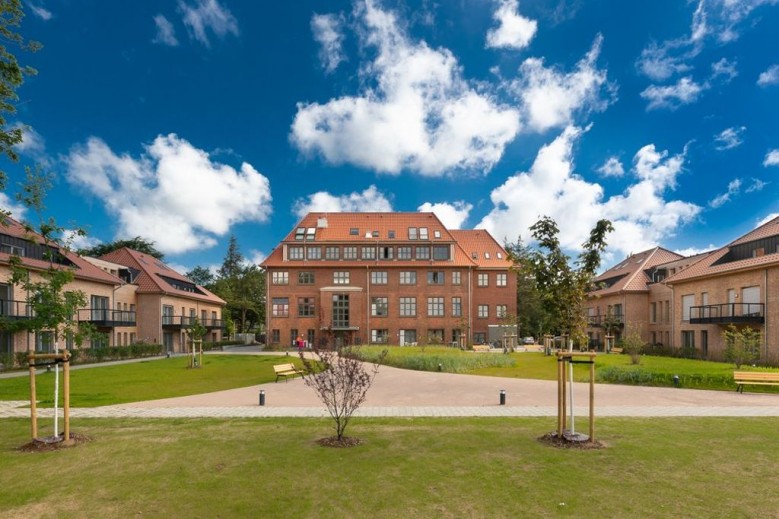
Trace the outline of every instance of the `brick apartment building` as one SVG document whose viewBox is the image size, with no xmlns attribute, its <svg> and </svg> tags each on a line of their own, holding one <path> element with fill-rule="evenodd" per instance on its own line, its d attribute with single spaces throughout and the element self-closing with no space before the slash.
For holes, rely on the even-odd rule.
<svg viewBox="0 0 779 519">
<path fill-rule="evenodd" d="M 10 218 L 5 218 L 5 225 L 0 227 L 0 355 L 30 350 L 51 351 L 55 348 L 74 348 L 71 340 L 65 339 L 63 343 L 55 344 L 51 329 L 35 334 L 24 332 L 12 332 L 2 324 L 31 318 L 31 308 L 22 287 L 10 283 L 11 272 L 9 266 L 10 255 L 19 256 L 25 266 L 30 268 L 33 278 L 49 267 L 48 255 L 55 258 L 55 267 L 73 270 L 74 279 L 65 289 L 82 291 L 86 296 L 88 306 L 77 311 L 77 321 L 93 324 L 106 337 L 81 347 L 97 347 L 128 345 L 137 341 L 161 342 L 171 351 L 184 351 L 184 331 L 196 315 L 210 332 L 205 340 L 219 340 L 221 336 L 221 315 L 224 301 L 175 272 L 158 260 L 129 249 L 122 249 L 100 258 L 85 258 L 53 246 L 47 247 L 40 236 L 27 233 L 22 225 Z"/>
<path fill-rule="evenodd" d="M 590 326 L 588 330 L 593 345 L 600 346 L 605 335 L 605 323 L 618 322 L 613 334 L 618 338 L 630 327 L 637 329 L 645 342 L 678 348 L 683 347 L 694 349 L 700 357 L 716 360 L 723 359 L 725 346 L 721 332 L 731 324 L 740 327 L 750 326 L 763 334 L 761 359 L 776 364 L 779 360 L 779 218 L 775 218 L 720 249 L 690 257 L 683 257 L 659 247 L 632 255 L 596 278 L 597 288 L 590 293 L 587 308 Z"/>
<path fill-rule="evenodd" d="M 481 343 L 487 341 L 489 326 L 516 322 L 516 275 L 511 271 L 505 250 L 484 230 L 448 230 L 433 213 L 308 213 L 262 263 L 267 273 L 267 317 L 268 343 L 289 346 L 299 335 L 310 344 L 331 340 L 338 344 L 376 343 L 380 344 Z"/>
</svg>

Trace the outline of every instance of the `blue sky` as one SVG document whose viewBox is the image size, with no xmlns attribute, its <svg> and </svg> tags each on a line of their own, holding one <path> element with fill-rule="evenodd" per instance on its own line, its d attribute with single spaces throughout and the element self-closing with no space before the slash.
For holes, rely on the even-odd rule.
<svg viewBox="0 0 779 519">
<path fill-rule="evenodd" d="M 155 242 L 169 263 L 182 269 L 220 264 L 232 233 L 246 257 L 260 262 L 307 211 L 435 211 L 450 228 L 486 228 L 500 241 L 529 240 L 528 227 L 544 214 L 558 221 L 563 245 L 574 250 L 599 218 L 615 222 L 606 263 L 656 245 L 688 253 L 723 245 L 779 211 L 776 179 L 779 159 L 779 0 L 650 1 L 644 2 L 569 0 L 386 0 L 265 2 L 190 0 L 128 3 L 116 0 L 29 0 L 21 33 L 45 45 L 39 53 L 18 57 L 39 71 L 20 88 L 18 111 L 12 123 L 27 127 L 19 165 L 5 165 L 11 179 L 0 203 L 23 217 L 12 201 L 24 164 L 42 163 L 56 178 L 46 212 L 62 224 L 85 226 L 93 243 L 140 235 Z"/>
</svg>

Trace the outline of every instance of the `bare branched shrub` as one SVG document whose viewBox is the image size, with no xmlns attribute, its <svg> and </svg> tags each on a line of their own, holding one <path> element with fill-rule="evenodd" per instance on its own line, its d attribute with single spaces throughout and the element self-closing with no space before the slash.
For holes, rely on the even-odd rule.
<svg viewBox="0 0 779 519">
<path fill-rule="evenodd" d="M 314 359 L 307 357 L 303 351 L 299 354 L 304 367 L 303 379 L 305 384 L 313 389 L 319 398 L 325 405 L 334 422 L 337 442 L 343 442 L 345 430 L 353 414 L 365 400 L 367 394 L 378 372 L 379 367 L 387 353 L 387 349 L 383 351 L 373 364 L 364 363 L 357 359 L 348 348 L 342 348 L 340 352 L 330 349 L 313 348 Z"/>
</svg>

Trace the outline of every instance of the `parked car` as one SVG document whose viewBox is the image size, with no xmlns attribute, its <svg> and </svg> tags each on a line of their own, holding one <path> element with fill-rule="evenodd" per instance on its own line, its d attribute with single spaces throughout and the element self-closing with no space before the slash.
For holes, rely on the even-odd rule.
<svg viewBox="0 0 779 519">
<path fill-rule="evenodd" d="M 535 340 L 534 337 L 525 337 L 522 339 L 522 343 L 526 345 L 533 345 L 535 344 Z"/>
</svg>

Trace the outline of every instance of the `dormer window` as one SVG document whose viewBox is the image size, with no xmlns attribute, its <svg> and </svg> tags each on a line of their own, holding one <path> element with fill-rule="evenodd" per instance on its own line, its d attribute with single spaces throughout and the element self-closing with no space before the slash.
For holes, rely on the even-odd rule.
<svg viewBox="0 0 779 519">
<path fill-rule="evenodd" d="M 389 230 L 388 233 L 388 238 L 393 239 L 396 237 L 396 234 L 394 230 Z"/>
<path fill-rule="evenodd" d="M 434 233 L 434 238 L 439 239 L 441 238 L 441 234 L 440 230 L 435 230 Z"/>
<path fill-rule="evenodd" d="M 427 240 L 429 239 L 428 230 L 427 228 L 423 227 L 419 229 L 419 238 L 422 240 Z"/>
<path fill-rule="evenodd" d="M 295 240 L 303 240 L 305 237 L 305 228 L 301 227 L 300 227 L 296 229 L 295 236 Z"/>
<path fill-rule="evenodd" d="M 349 233 L 349 235 L 356 236 L 360 235 L 359 234 L 359 229 L 357 228 L 350 228 Z"/>
<path fill-rule="evenodd" d="M 418 238 L 417 228 L 413 227 L 409 227 L 408 230 L 408 239 L 411 240 L 417 240 Z"/>
<path fill-rule="evenodd" d="M 312 227 L 306 229 L 306 238 L 309 240 L 314 240 L 315 238 L 316 228 Z"/>
</svg>

